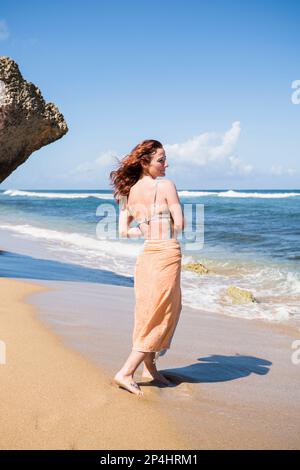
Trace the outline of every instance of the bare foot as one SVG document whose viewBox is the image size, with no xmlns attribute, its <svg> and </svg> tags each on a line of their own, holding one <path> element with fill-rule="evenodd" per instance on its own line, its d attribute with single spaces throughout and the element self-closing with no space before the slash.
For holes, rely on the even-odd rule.
<svg viewBox="0 0 300 470">
<path fill-rule="evenodd" d="M 121 388 L 123 388 L 127 390 L 132 393 L 136 394 L 138 396 L 143 396 L 143 393 L 137 383 L 133 380 L 132 376 L 126 376 L 118 372 L 114 377 L 114 382 Z"/>
<path fill-rule="evenodd" d="M 166 385 L 172 385 L 174 384 L 170 381 L 163 375 L 158 371 L 156 370 L 152 372 L 146 369 L 145 368 L 142 373 L 142 378 L 148 378 L 161 382 Z"/>
</svg>

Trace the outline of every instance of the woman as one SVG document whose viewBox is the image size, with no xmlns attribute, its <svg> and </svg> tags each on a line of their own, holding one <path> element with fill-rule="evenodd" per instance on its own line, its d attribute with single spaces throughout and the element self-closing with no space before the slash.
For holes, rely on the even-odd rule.
<svg viewBox="0 0 300 470">
<path fill-rule="evenodd" d="M 173 182 L 167 179 L 158 180 L 157 178 L 165 175 L 165 170 L 168 166 L 164 149 L 161 143 L 155 140 L 145 140 L 139 144 L 126 156 L 121 161 L 118 169 L 111 172 L 110 177 L 115 190 L 114 195 L 120 206 L 119 217 L 119 234 L 123 237 L 145 237 L 143 250 L 138 256 L 135 268 L 134 281 L 136 301 L 132 351 L 122 368 L 114 375 L 114 383 L 139 396 L 144 395 L 133 377 L 135 372 L 139 365 L 144 362 L 142 377 L 153 379 L 169 386 L 171 382 L 158 371 L 155 364 L 158 356 L 164 354 L 169 347 L 178 322 L 181 310 L 181 289 L 180 285 L 181 263 L 181 249 L 180 244 L 176 237 L 184 228 L 184 220 L 176 188 Z M 128 227 L 134 219 L 138 222 L 137 227 Z"/>
</svg>

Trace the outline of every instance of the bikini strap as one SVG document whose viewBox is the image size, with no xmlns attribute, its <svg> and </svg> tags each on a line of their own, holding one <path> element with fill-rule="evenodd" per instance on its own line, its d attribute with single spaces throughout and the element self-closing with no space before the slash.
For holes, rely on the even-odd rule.
<svg viewBox="0 0 300 470">
<path fill-rule="evenodd" d="M 133 216 L 132 212 L 128 203 L 128 196 L 126 201 L 127 207 L 127 209 L 130 215 Z"/>
<path fill-rule="evenodd" d="M 154 215 L 155 215 L 156 211 L 156 199 L 157 193 L 158 181 L 156 178 L 155 183 L 155 188 L 154 203 L 154 212 L 151 217 Z"/>
</svg>

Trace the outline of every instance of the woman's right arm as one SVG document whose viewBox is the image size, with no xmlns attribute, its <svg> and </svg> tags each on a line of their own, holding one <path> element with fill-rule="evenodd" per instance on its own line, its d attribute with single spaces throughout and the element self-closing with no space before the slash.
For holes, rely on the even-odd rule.
<svg viewBox="0 0 300 470">
<path fill-rule="evenodd" d="M 176 187 L 174 183 L 170 180 L 165 180 L 166 197 L 167 201 L 174 223 L 174 228 L 175 234 L 180 233 L 184 229 L 185 223 L 184 218 L 179 199 Z"/>
</svg>

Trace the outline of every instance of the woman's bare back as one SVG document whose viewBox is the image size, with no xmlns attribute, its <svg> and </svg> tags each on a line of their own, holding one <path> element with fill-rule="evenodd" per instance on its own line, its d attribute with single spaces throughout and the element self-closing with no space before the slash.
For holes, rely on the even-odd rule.
<svg viewBox="0 0 300 470">
<path fill-rule="evenodd" d="M 173 236 L 173 219 L 169 207 L 167 199 L 167 191 L 165 182 L 166 180 L 156 180 L 142 179 L 135 183 L 131 188 L 128 198 L 128 208 L 133 220 L 134 219 L 139 222 L 139 226 L 145 238 L 167 239 Z M 147 223 L 146 221 L 153 216 L 160 214 L 160 217 L 155 217 Z"/>
</svg>

